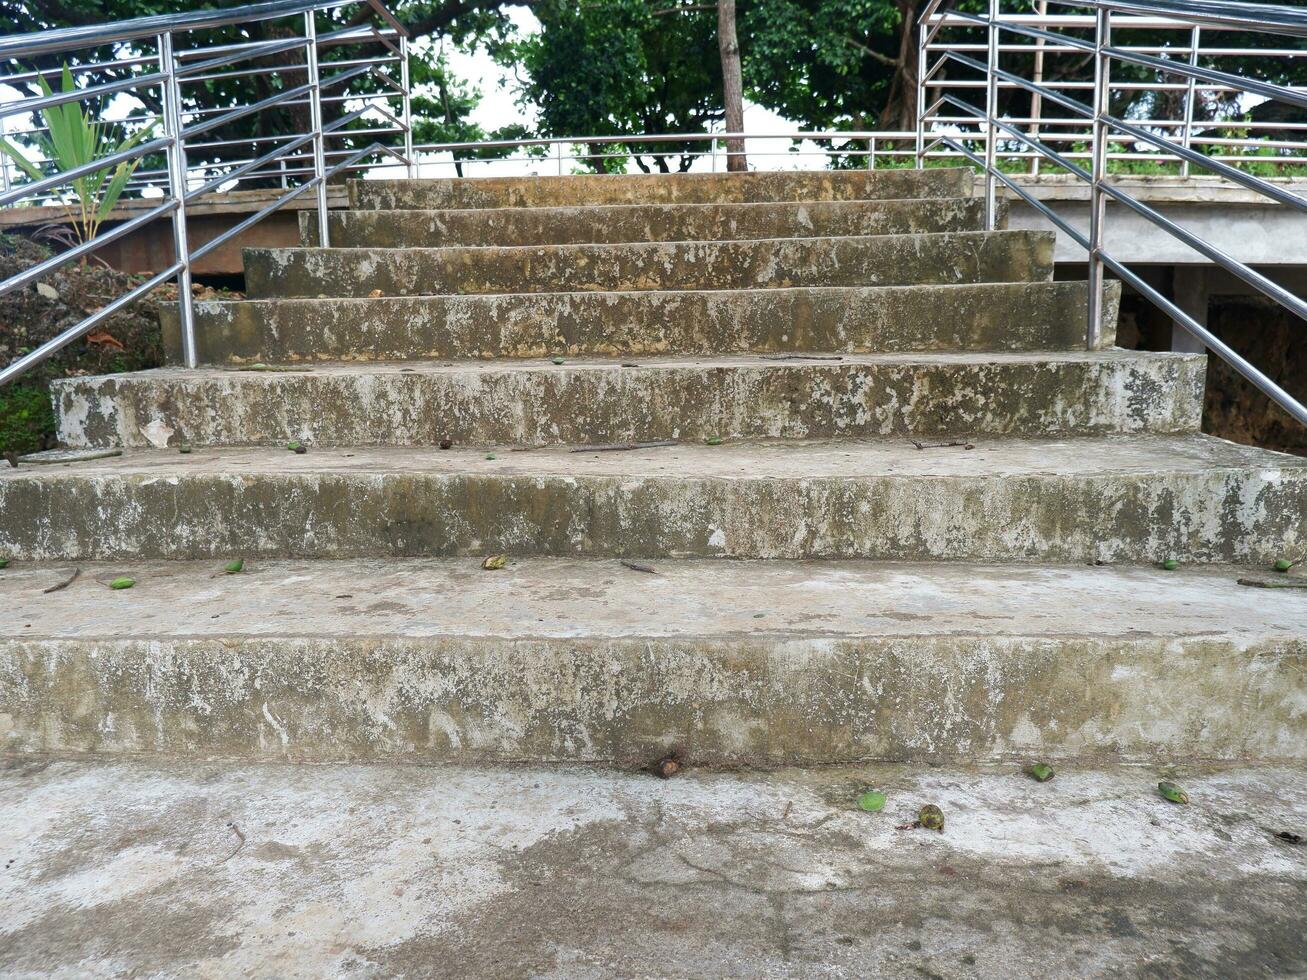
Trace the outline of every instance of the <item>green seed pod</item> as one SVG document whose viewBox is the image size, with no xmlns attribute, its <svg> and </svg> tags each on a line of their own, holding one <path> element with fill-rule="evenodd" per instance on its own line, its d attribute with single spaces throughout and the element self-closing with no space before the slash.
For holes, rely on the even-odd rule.
<svg viewBox="0 0 1307 980">
<path fill-rule="evenodd" d="M 886 797 L 884 793 L 869 790 L 861 794 L 857 799 L 857 804 L 860 809 L 867 812 L 878 812 L 882 810 L 886 802 Z"/>
<path fill-rule="evenodd" d="M 10 559 L 6 557 L 0 557 L 0 570 L 8 567 Z"/>
<path fill-rule="evenodd" d="M 552 363 L 556 365 L 561 365 L 565 363 L 565 359 L 560 356 L 556 356 L 552 359 Z"/>
<path fill-rule="evenodd" d="M 491 453 L 486 455 L 485 459 L 490 460 L 494 460 L 497 458 L 495 454 Z"/>
<path fill-rule="evenodd" d="M 705 441 L 706 445 L 715 446 L 723 444 L 723 439 L 719 436 L 708 437 Z"/>
<path fill-rule="evenodd" d="M 1294 566 L 1294 562 L 1286 559 L 1280 559 L 1275 562 L 1274 568 L 1276 572 L 1286 573 Z"/>
<path fill-rule="evenodd" d="M 297 454 L 304 454 L 307 450 L 305 446 L 298 440 L 292 440 L 287 445 L 288 450 Z"/>
<path fill-rule="evenodd" d="M 936 831 L 942 833 L 944 829 L 944 816 L 941 809 L 937 805 L 927 804 L 920 808 L 917 820 L 918 825 L 922 828 Z"/>
<path fill-rule="evenodd" d="M 235 574 L 240 573 L 243 569 L 243 559 L 236 559 L 226 564 L 224 571 L 228 574 Z"/>
<path fill-rule="evenodd" d="M 109 587 L 114 590 L 122 590 L 132 588 L 135 584 L 135 579 L 128 577 L 120 577 L 114 579 L 109 583 Z"/>
<path fill-rule="evenodd" d="M 1182 788 L 1175 784 L 1167 781 L 1163 781 L 1158 783 L 1158 790 L 1161 796 L 1171 802 L 1179 804 L 1189 804 L 1189 798 Z"/>
<path fill-rule="evenodd" d="M 1038 782 L 1046 782 L 1054 778 L 1055 772 L 1052 767 L 1045 763 L 1040 762 L 1033 764 L 1027 769 L 1027 773 Z"/>
<path fill-rule="evenodd" d="M 1161 566 L 1164 570 L 1172 571 L 1179 568 L 1179 562 L 1174 559 L 1168 559 L 1163 562 Z"/>
<path fill-rule="evenodd" d="M 190 444 L 184 442 L 179 445 L 178 450 L 180 454 L 189 454 L 192 452 L 192 448 Z"/>
</svg>

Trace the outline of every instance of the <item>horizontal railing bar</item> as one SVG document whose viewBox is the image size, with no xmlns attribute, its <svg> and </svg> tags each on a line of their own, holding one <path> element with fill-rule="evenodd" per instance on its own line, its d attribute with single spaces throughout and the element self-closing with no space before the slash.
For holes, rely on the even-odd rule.
<svg viewBox="0 0 1307 980">
<path fill-rule="evenodd" d="M 147 16 L 106 24 L 89 24 L 0 37 L 0 60 L 12 59 L 88 47 L 97 47 L 118 42 L 154 37 L 161 33 L 199 30 L 286 18 L 296 14 L 353 5 L 354 0 L 268 0 L 268 2 L 218 9 Z M 406 31 L 396 20 L 390 27 L 406 37 Z M 369 6 L 376 10 L 381 6 L 367 0 Z"/>
<path fill-rule="evenodd" d="M 64 104 L 121 92 L 144 86 L 151 87 L 163 83 L 165 75 L 159 73 L 149 74 L 97 85 L 69 92 L 55 92 L 48 96 L 30 97 L 6 103 L 0 103 L 0 118 L 12 115 L 32 113 Z"/>
<path fill-rule="evenodd" d="M 0 386 L 13 380 L 33 367 L 41 363 L 59 350 L 88 333 L 96 326 L 120 310 L 176 275 L 183 269 L 183 263 L 179 261 L 118 297 L 96 312 L 42 344 L 34 350 L 12 362 L 0 370 Z"/>
<path fill-rule="evenodd" d="M 1282 86 L 1170 59 L 1163 59 L 1141 54 L 1133 54 L 1114 47 L 1103 47 L 1103 54 L 1118 60 L 1227 87 L 1233 90 L 1257 94 L 1269 99 L 1286 102 L 1302 107 L 1307 107 L 1307 92 L 1297 88 Z"/>
<path fill-rule="evenodd" d="M 179 81 L 185 81 L 191 76 L 205 71 L 211 68 L 228 65 L 252 58 L 267 57 L 277 54 L 306 47 L 309 42 L 304 37 L 297 37 L 286 40 L 266 41 L 245 49 L 236 55 L 223 54 L 183 67 L 177 67 L 176 74 Z"/>
<path fill-rule="evenodd" d="M 268 153 L 207 182 L 197 189 L 189 190 L 183 198 L 189 202 L 208 193 L 233 180 L 238 180 L 244 175 L 271 161 L 284 156 L 300 146 L 312 141 L 313 135 L 308 133 L 285 145 L 274 149 Z"/>
<path fill-rule="evenodd" d="M 19 185 L 0 195 L 0 207 L 8 206 L 16 201 L 37 195 L 47 190 L 67 184 L 82 177 L 173 145 L 171 137 L 160 137 L 137 146 L 95 159 L 87 163 L 33 182 Z"/>
<path fill-rule="evenodd" d="M 1190 25 L 1217 26 L 1234 29 L 1307 36 L 1307 13 L 1300 9 L 1272 4 L 1252 3 L 1229 3 L 1218 0 L 1186 0 L 1182 3 L 1168 3 L 1163 0 L 1051 0 L 1060 6 L 1092 7 L 1120 12 L 1128 16 L 1140 16 L 1161 15 Z"/>
<path fill-rule="evenodd" d="M 57 253 L 44 261 L 19 272 L 0 283 L 0 296 L 38 280 L 43 276 L 93 251 L 101 246 L 124 236 L 165 214 L 170 214 L 178 205 L 177 201 L 170 199 L 153 209 L 108 231 L 63 252 Z"/>
<path fill-rule="evenodd" d="M 182 130 L 182 140 L 187 141 L 201 133 L 206 132 L 248 115 L 266 110 L 297 96 L 311 93 L 313 85 L 306 83 L 291 89 L 288 89 L 255 103 L 232 110 L 207 121 Z"/>
</svg>

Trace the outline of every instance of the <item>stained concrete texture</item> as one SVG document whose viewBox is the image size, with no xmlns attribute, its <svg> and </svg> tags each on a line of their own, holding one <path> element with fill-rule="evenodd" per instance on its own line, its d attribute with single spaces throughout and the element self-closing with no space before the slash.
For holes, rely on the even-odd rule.
<svg viewBox="0 0 1307 980">
<path fill-rule="evenodd" d="M 541 176 L 469 179 L 372 180 L 352 181 L 348 183 L 351 207 L 366 209 L 448 209 L 667 203 L 696 204 L 965 197 L 973 195 L 973 174 L 969 168 L 942 168 L 925 171 L 901 170 L 800 172 L 754 172 L 743 174 L 612 175 Z"/>
<path fill-rule="evenodd" d="M 1302 768 L 1070 768 L 1039 785 L 1013 767 L 982 769 L 871 767 L 750 775 L 683 774 L 667 781 L 581 769 L 231 766 L 14 760 L 0 775 L 0 972 L 9 977 L 81 976 L 598 978 L 1129 977 L 1290 977 L 1307 972 L 1307 849 L 1276 835 L 1307 832 L 1307 773 Z M 927 801 L 943 808 L 945 831 L 900 830 Z M 867 786 L 884 790 L 889 800 L 881 813 L 861 812 L 853 802 Z M 1159 777 L 1183 783 L 1192 803 L 1180 807 L 1156 795 Z"/>
<path fill-rule="evenodd" d="M 118 375 L 59 379 L 52 383 L 62 444 L 73 447 L 144 446 L 155 443 L 150 427 L 171 429 L 177 442 L 206 445 L 282 445 L 291 433 L 323 445 L 431 446 L 447 439 L 463 444 L 606 444 L 674 439 L 743 438 L 813 438 L 911 433 L 919 437 L 1196 432 L 1200 425 L 1205 361 L 1202 355 L 1111 350 L 1101 351 L 811 355 L 722 355 L 698 358 L 646 358 L 637 363 L 610 359 L 508 360 L 473 362 L 343 362 L 279 371 L 169 368 Z"/>
<path fill-rule="evenodd" d="M 825 764 L 863 759 L 986 760 L 1037 752 L 1051 758 L 1288 760 L 1307 758 L 1307 723 L 1300 696 L 1307 678 L 1307 590 L 1253 590 L 1235 581 L 1249 570 L 908 564 L 664 561 L 645 563 L 516 558 L 500 573 L 469 559 L 334 562 L 248 561 L 240 574 L 223 574 L 223 562 L 87 564 L 69 585 L 70 567 L 17 565 L 0 575 L 0 751 L 114 752 L 306 760 L 597 761 L 629 766 L 673 750 L 707 765 Z M 124 574 L 137 582 L 129 591 L 110 590 L 106 584 Z M 1264 571 L 1281 583 L 1305 580 Z"/>
<path fill-rule="evenodd" d="M 0 468 L 0 551 L 15 558 L 209 557 L 231 553 L 304 557 L 482 554 L 489 550 L 552 555 L 952 560 L 1269 562 L 1300 557 L 1307 540 L 1307 460 L 1201 436 L 980 440 L 973 448 L 925 443 L 920 451 L 907 439 L 687 444 L 620 452 L 571 452 L 565 447 L 416 449 L 311 447 L 303 456 L 282 450 L 128 450 L 118 457 L 60 466 Z"/>
<path fill-rule="evenodd" d="M 722 289 L 815 286 L 855 286 L 1045 281 L 1051 279 L 1053 236 L 1047 233 L 997 231 L 855 237 L 566 245 L 380 249 L 376 248 L 336 248 L 246 249 L 246 291 L 251 298 L 339 296 L 406 295 L 667 289 Z"/>
<path fill-rule="evenodd" d="M 745 352 L 833 352 L 1067 350 L 1085 347 L 1087 290 L 1083 281 L 884 287 L 816 287 L 761 290 L 689 290 L 450 295 L 446 296 L 259 300 L 196 303 L 200 362 L 458 359 L 503 357 L 622 356 L 626 361 L 640 356 Z M 1108 283 L 1099 346 L 1114 345 L 1120 283 Z M 165 345 L 170 363 L 181 363 L 180 333 L 174 308 L 163 309 Z"/>
<path fill-rule="evenodd" d="M 337 247 L 473 246 L 753 239 L 900 234 L 982 230 L 984 202 L 976 197 L 869 201 L 822 201 L 734 204 L 646 204 L 552 208 L 500 208 L 430 211 L 347 211 L 330 214 L 330 242 Z M 303 244 L 318 245 L 316 215 L 299 215 Z"/>
</svg>

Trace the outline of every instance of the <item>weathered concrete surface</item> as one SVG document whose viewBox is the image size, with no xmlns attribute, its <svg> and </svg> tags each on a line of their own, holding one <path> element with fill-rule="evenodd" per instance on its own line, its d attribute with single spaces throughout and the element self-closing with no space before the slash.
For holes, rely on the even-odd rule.
<svg viewBox="0 0 1307 980">
<path fill-rule="evenodd" d="M 0 552 L 18 558 L 172 558 L 243 555 L 329 557 L 511 553 L 516 554 L 947 560 L 1266 562 L 1307 557 L 1307 460 L 1203 437 L 1115 437 L 1099 439 L 982 440 L 970 452 L 959 447 L 918 450 L 904 439 L 686 445 L 631 452 L 573 453 L 561 448 L 522 452 L 463 449 L 312 449 L 304 455 L 264 450 L 126 451 L 121 457 L 63 466 L 0 468 Z"/>
<path fill-rule="evenodd" d="M 1063 350 L 1084 348 L 1087 292 L 1084 282 L 1041 282 L 943 286 L 845 287 L 720 291 L 667 291 L 548 293 L 357 299 L 300 299 L 197 303 L 196 310 L 200 359 L 208 364 L 235 361 L 278 363 L 312 360 L 382 360 L 605 356 L 804 351 L 865 352 L 972 350 Z M 1114 344 L 1120 283 L 1108 283 L 1100 340 L 1104 349 Z M 169 306 L 163 333 L 170 361 L 181 362 L 178 318 Z"/>
<path fill-rule="evenodd" d="M 832 355 L 778 360 L 756 355 L 645 359 L 630 368 L 615 360 L 452 362 L 346 362 L 282 371 L 170 368 L 127 374 L 60 379 L 53 384 L 60 440 L 68 446 L 283 445 L 291 437 L 326 446 L 432 446 L 446 439 L 471 444 L 584 444 L 721 437 L 821 438 L 842 435 L 1036 435 L 1198 431 L 1206 363 L 1202 355 L 1112 350 L 1094 352 Z"/>
<path fill-rule="evenodd" d="M 1150 759 L 1307 759 L 1307 591 L 1262 591 L 1253 603 L 1235 568 L 1169 573 L 1150 568 L 661 561 L 651 576 L 610 561 L 525 559 L 494 575 L 472 559 L 250 563 L 240 576 L 222 575 L 219 562 L 93 565 L 62 592 L 42 590 L 69 577 L 67 567 L 17 566 L 0 576 L 0 751 L 129 752 L 306 760 L 590 761 L 639 766 L 672 750 L 702 765 L 818 764 L 863 759 L 953 760 L 1027 756 Z M 124 573 L 137 580 L 130 593 L 103 584 Z"/>
<path fill-rule="evenodd" d="M 755 239 L 834 236 L 857 236 L 983 230 L 984 202 L 973 197 L 868 201 L 818 201 L 724 204 L 615 205 L 541 208 L 479 208 L 459 210 L 349 211 L 330 215 L 331 244 L 337 247 L 376 247 L 516 245 Z M 300 223 L 303 244 L 318 245 L 316 216 L 301 212 Z"/>
<path fill-rule="evenodd" d="M 856 286 L 1048 281 L 1051 277 L 1053 236 L 1047 233 L 998 231 L 832 238 L 811 238 L 718 242 L 672 242 L 503 247 L 294 249 L 248 249 L 245 254 L 247 292 L 251 298 L 338 296 L 399 295 L 683 289 L 777 288 L 791 286 Z"/>
<path fill-rule="evenodd" d="M 697 204 L 964 197 L 973 194 L 973 180 L 970 168 L 950 168 L 925 171 L 899 170 L 828 172 L 755 172 L 740 174 L 616 175 L 541 176 L 465 179 L 376 180 L 348 182 L 351 206 L 366 209 L 447 209 L 680 203 Z"/>
<path fill-rule="evenodd" d="M 0 882 L 0 971 L 9 976 L 168 976 L 602 978 L 1125 977 L 1288 977 L 1307 970 L 1301 911 L 1307 901 L 1307 855 L 1274 835 L 1307 830 L 1307 780 L 1301 768 L 1066 769 L 1042 786 L 1004 768 L 928 770 L 884 766 L 761 775 L 690 774 L 668 781 L 575 769 L 168 765 L 64 762 L 16 765 L 0 776 L 0 847 L 9 863 Z M 946 812 L 945 833 L 897 830 L 927 800 Z M 858 812 L 851 801 L 869 783 L 885 788 L 890 802 L 880 815 Z M 1166 776 L 1183 782 L 1195 802 L 1184 808 L 1159 799 L 1153 787 Z"/>
</svg>

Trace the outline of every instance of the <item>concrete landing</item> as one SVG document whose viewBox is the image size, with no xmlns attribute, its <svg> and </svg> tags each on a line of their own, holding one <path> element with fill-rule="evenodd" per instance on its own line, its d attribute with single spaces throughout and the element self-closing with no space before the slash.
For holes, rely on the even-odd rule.
<svg viewBox="0 0 1307 980">
<path fill-rule="evenodd" d="M 329 562 L 249 561 L 242 574 L 222 574 L 223 562 L 87 565 L 66 589 L 45 593 L 72 573 L 69 567 L 14 566 L 0 575 L 0 750 L 128 752 L 298 760 L 595 761 L 628 766 L 673 750 L 707 765 L 819 764 L 863 759 L 984 760 L 1037 752 L 1052 757 L 1139 759 L 1307 758 L 1307 725 L 1299 695 L 1307 678 L 1307 591 L 1250 589 L 1235 582 L 1247 569 L 1167 572 L 1151 568 L 651 561 L 653 574 L 610 561 L 514 560 L 503 572 L 484 572 L 478 559 Z M 106 587 L 121 574 L 137 580 L 130 591 Z"/>
<path fill-rule="evenodd" d="M 731 289 L 818 286 L 857 286 L 1050 281 L 1054 236 L 1048 233 L 997 231 L 831 238 L 788 238 L 755 240 L 390 249 L 368 248 L 332 248 L 252 249 L 245 251 L 246 287 L 250 298 L 540 292 L 669 289 Z"/>
<path fill-rule="evenodd" d="M 201 363 L 314 361 L 619 356 L 626 360 L 656 355 L 819 351 L 834 352 L 1061 350 L 1085 348 L 1087 290 L 1080 281 L 887 287 L 826 287 L 760 290 L 692 290 L 507 294 L 327 299 L 313 298 L 196 303 Z M 1108 283 L 1100 347 L 1114 344 L 1120 284 Z M 164 316 L 164 339 L 170 362 L 181 363 L 180 334 L 176 315 Z"/>
<path fill-rule="evenodd" d="M 149 446 L 163 429 L 171 430 L 173 445 L 283 445 L 292 437 L 335 446 L 435 446 L 448 439 L 460 444 L 572 445 L 721 438 L 823 438 L 837 436 L 1036 436 L 1198 432 L 1206 361 L 1202 355 L 1114 350 L 1101 351 L 808 355 L 733 355 L 643 358 L 638 362 L 610 359 L 319 363 L 280 371 L 169 368 L 123 374 L 58 379 L 52 383 L 61 444 L 76 447 Z"/>
<path fill-rule="evenodd" d="M 934 168 L 925 171 L 899 170 L 799 172 L 790 171 L 702 174 L 530 176 L 469 179 L 361 180 L 348 182 L 351 207 L 366 209 L 447 209 L 669 203 L 690 204 L 965 197 L 974 194 L 974 175 L 969 168 Z"/>
<path fill-rule="evenodd" d="M 1288 977 L 1307 971 L 1301 912 L 1307 901 L 1307 847 L 1276 838 L 1280 831 L 1307 835 L 1307 776 L 1302 768 L 1061 769 L 1053 781 L 1038 785 L 1011 768 L 963 770 L 868 767 L 754 775 L 685 774 L 668 781 L 582 770 L 109 764 L 18 761 L 0 773 L 0 972 L 8 976 L 485 977 L 815 978 Z M 928 801 L 945 811 L 945 832 L 895 830 Z M 870 784 L 890 797 L 879 815 L 857 811 L 852 800 Z M 1193 801 L 1183 808 L 1155 795 L 1159 777 L 1179 780 Z"/>
<path fill-rule="evenodd" d="M 328 449 L 314 445 L 302 456 L 281 449 L 125 451 L 121 456 L 67 465 L 0 469 L 0 551 L 17 558 L 209 557 L 230 554 L 318 557 L 478 554 L 491 550 L 554 555 L 955 560 L 1272 562 L 1281 557 L 1300 558 L 1307 541 L 1307 460 L 1198 436 L 1049 440 L 981 439 L 971 451 L 957 445 L 918 450 L 904 439 L 688 444 L 625 452 L 570 452 L 565 446 L 518 452 L 508 448 Z"/>
</svg>

